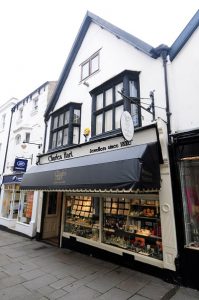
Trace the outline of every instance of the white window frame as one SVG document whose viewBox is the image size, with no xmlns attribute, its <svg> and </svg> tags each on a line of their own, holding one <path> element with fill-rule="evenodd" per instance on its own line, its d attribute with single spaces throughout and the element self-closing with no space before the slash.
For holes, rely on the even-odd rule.
<svg viewBox="0 0 199 300">
<path fill-rule="evenodd" d="M 96 52 L 80 65 L 81 67 L 81 81 L 82 81 L 89 77 L 93 74 L 99 71 L 100 67 L 100 60 L 99 51 L 101 50 L 99 50 Z M 98 66 L 97 68 L 93 70 L 92 67 L 92 61 L 97 58 L 95 57 L 98 57 Z M 84 77 L 84 67 L 88 66 L 86 67 L 88 67 L 88 71 Z"/>
</svg>

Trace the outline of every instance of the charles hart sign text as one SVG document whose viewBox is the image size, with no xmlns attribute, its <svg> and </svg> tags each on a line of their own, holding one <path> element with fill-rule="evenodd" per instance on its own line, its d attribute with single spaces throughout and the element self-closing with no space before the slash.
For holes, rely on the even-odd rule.
<svg viewBox="0 0 199 300">
<path fill-rule="evenodd" d="M 79 147 L 75 147 L 71 150 L 65 151 L 61 151 L 54 153 L 42 156 L 40 159 L 40 164 L 52 163 L 54 162 L 80 157 L 80 156 L 93 155 L 100 152 L 105 152 L 119 149 L 119 148 L 131 146 L 132 145 L 132 141 L 127 141 L 116 138 L 111 140 L 107 141 L 84 145 Z"/>
</svg>

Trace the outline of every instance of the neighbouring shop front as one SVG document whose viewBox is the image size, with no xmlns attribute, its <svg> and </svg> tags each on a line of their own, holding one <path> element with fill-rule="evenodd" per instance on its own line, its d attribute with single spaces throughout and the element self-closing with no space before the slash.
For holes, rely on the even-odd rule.
<svg viewBox="0 0 199 300">
<path fill-rule="evenodd" d="M 133 140 L 129 142 L 125 141 L 121 134 L 115 137 L 103 139 L 102 141 L 90 142 L 65 150 L 45 154 L 40 156 L 38 165 L 30 169 L 24 177 L 22 183 L 22 189 L 28 191 L 38 190 L 43 199 L 39 206 L 39 212 L 40 220 L 37 225 L 37 237 L 44 239 L 58 239 L 60 246 L 79 250 L 83 249 L 89 254 L 94 254 L 100 251 L 121 257 L 129 262 L 129 266 L 139 262 L 161 269 L 169 270 L 175 273 L 175 259 L 177 255 L 175 227 L 170 177 L 166 160 L 166 153 L 162 154 L 160 139 L 163 139 L 162 130 L 159 136 L 157 123 L 136 131 Z"/>
<path fill-rule="evenodd" d="M 174 170 L 175 177 L 174 181 L 175 189 L 174 189 L 176 200 L 176 205 L 179 207 L 176 210 L 176 223 L 180 238 L 179 241 L 179 246 L 180 252 L 179 261 L 181 269 L 182 279 L 185 285 L 199 289 L 199 281 L 195 275 L 199 267 L 199 130 L 186 131 L 177 133 L 172 136 L 173 144 L 173 157 L 175 169 Z"/>
<path fill-rule="evenodd" d="M 36 202 L 37 197 L 38 193 L 31 191 L 21 191 L 21 182 L 24 175 L 23 173 L 12 173 L 14 174 L 4 175 L 3 178 L 1 190 L 1 198 L 0 205 L 1 203 L 0 209 L 1 213 L 0 218 L 0 225 L 6 228 L 22 233 L 31 237 L 35 236 L 36 232 L 35 220 L 36 216 L 35 206 L 34 202 Z"/>
</svg>

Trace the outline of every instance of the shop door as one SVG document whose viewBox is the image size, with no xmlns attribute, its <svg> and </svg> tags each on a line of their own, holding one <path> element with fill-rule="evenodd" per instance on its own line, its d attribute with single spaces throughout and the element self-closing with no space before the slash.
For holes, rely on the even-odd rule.
<svg viewBox="0 0 199 300">
<path fill-rule="evenodd" d="M 43 239 L 47 239 L 58 238 L 59 234 L 60 225 L 61 211 L 61 193 L 53 192 L 48 192 L 47 195 L 46 203 L 45 214 L 43 224 L 43 230 L 42 237 Z"/>
</svg>

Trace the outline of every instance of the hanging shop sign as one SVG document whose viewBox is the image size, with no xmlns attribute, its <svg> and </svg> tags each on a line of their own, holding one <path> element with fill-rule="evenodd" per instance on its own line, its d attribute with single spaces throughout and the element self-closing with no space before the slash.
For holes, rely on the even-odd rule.
<svg viewBox="0 0 199 300">
<path fill-rule="evenodd" d="M 27 159 L 23 159 L 17 158 L 15 160 L 13 171 L 17 171 L 26 172 L 28 160 Z"/>
<path fill-rule="evenodd" d="M 134 134 L 134 126 L 133 122 L 132 117 L 129 112 L 125 111 L 124 111 L 121 116 L 120 123 L 123 136 L 125 140 L 130 142 L 131 141 L 132 141 Z"/>
</svg>

